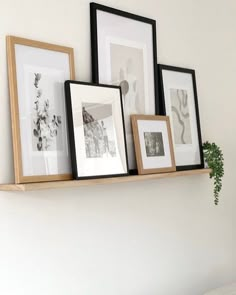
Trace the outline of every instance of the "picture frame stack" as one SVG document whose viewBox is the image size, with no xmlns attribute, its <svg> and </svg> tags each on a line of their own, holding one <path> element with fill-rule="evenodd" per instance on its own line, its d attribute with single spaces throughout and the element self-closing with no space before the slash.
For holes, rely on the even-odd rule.
<svg viewBox="0 0 236 295">
<path fill-rule="evenodd" d="M 90 3 L 92 70 L 92 83 L 76 81 L 73 48 L 12 36 L 6 37 L 13 141 L 15 184 L 24 183 L 116 177 L 138 174 L 151 174 L 204 168 L 202 146 L 200 121 L 195 72 L 195 70 L 158 64 L 157 53 L 156 20 L 95 3 Z"/>
</svg>

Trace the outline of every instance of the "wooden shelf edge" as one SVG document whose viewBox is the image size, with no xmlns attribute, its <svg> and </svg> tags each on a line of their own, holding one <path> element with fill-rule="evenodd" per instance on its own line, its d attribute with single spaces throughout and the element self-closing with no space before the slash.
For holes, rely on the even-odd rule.
<svg viewBox="0 0 236 295">
<path fill-rule="evenodd" d="M 181 171 L 166 173 L 155 174 L 143 175 L 127 176 L 123 177 L 105 178 L 85 180 L 73 180 L 65 181 L 45 182 L 39 183 L 17 184 L 4 184 L 0 185 L 0 191 L 32 191 L 50 189 L 72 188 L 86 186 L 90 186 L 102 184 L 124 183 L 129 182 L 135 182 L 148 180 L 152 180 L 164 178 L 168 178 L 182 176 L 189 176 L 194 175 L 207 174 L 211 173 L 212 169 L 197 169 L 195 170 L 191 170 Z"/>
</svg>

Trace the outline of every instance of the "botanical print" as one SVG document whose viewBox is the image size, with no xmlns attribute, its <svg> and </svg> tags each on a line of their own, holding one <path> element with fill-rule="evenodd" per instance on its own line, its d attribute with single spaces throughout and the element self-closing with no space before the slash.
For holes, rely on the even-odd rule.
<svg viewBox="0 0 236 295">
<path fill-rule="evenodd" d="M 156 157 L 165 156 L 163 141 L 162 133 L 160 132 L 144 132 L 145 147 L 146 151 L 146 156 L 149 157 Z"/>
<path fill-rule="evenodd" d="M 190 121 L 190 116 L 188 102 L 188 94 L 186 90 L 180 89 L 170 89 L 171 107 L 173 126 L 174 138 L 175 144 L 192 144 L 191 128 Z"/>
<path fill-rule="evenodd" d="M 84 132 L 85 142 L 86 158 L 99 158 L 116 157 L 116 148 L 115 133 L 112 115 L 112 104 L 82 103 L 82 111 Z"/>
<path fill-rule="evenodd" d="M 131 124 L 130 119 L 131 114 L 145 113 L 145 96 L 144 73 L 144 62 L 143 49 L 132 47 L 112 43 L 110 44 L 111 66 L 111 74 L 112 84 L 121 86 L 121 88 L 123 99 L 124 114 L 125 120 L 126 134 L 132 134 Z"/>
<path fill-rule="evenodd" d="M 33 98 L 32 126 L 32 140 L 33 150 L 38 152 L 49 151 L 54 151 L 62 149 L 62 115 L 54 110 L 53 103 L 54 97 L 52 97 L 54 93 L 52 88 L 50 92 L 47 88 L 49 87 L 53 88 L 53 84 L 54 83 L 50 84 L 50 79 L 46 81 L 48 77 L 42 73 L 38 72 L 34 73 L 30 73 L 30 83 L 32 83 L 33 90 L 31 95 L 33 95 L 32 100 Z"/>
</svg>

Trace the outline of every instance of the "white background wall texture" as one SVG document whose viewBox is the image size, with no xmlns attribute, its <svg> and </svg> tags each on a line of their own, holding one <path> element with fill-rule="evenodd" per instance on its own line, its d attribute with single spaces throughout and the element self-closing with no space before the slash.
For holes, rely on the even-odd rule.
<svg viewBox="0 0 236 295">
<path fill-rule="evenodd" d="M 236 279 L 236 264 L 235 249 L 236 245 L 235 224 L 235 174 L 236 152 L 235 128 L 236 90 L 235 86 L 236 68 L 236 2 L 232 0 L 181 0 L 177 1 L 173 0 L 108 0 L 103 3 L 120 9 L 157 19 L 158 62 L 196 69 L 203 140 L 215 141 L 223 148 L 225 156 L 225 171 L 224 185 L 219 206 L 214 207 L 212 193 L 212 184 L 206 175 L 137 183 L 110 185 L 97 187 L 25 193 L 0 193 L 0 295 L 119 295 L 123 294 L 132 295 L 199 295 L 212 288 L 231 282 Z M 91 81 L 89 0 L 43 0 L 39 1 L 21 0 L 0 1 L 0 135 L 0 183 L 13 181 L 13 167 L 8 88 L 6 70 L 5 35 L 10 34 L 52 43 L 75 47 L 76 78 L 84 81 Z"/>
</svg>

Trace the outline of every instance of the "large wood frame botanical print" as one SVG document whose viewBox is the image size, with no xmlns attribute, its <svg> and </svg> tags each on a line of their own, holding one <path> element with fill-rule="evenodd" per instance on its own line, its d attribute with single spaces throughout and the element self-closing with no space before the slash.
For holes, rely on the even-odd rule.
<svg viewBox="0 0 236 295">
<path fill-rule="evenodd" d="M 8 70 L 10 94 L 12 125 L 15 177 L 15 182 L 20 183 L 50 181 L 71 179 L 72 178 L 67 129 L 67 121 L 64 92 L 64 81 L 70 79 L 74 79 L 74 62 L 73 49 L 66 47 L 26 39 L 8 35 L 7 40 Z"/>
</svg>

